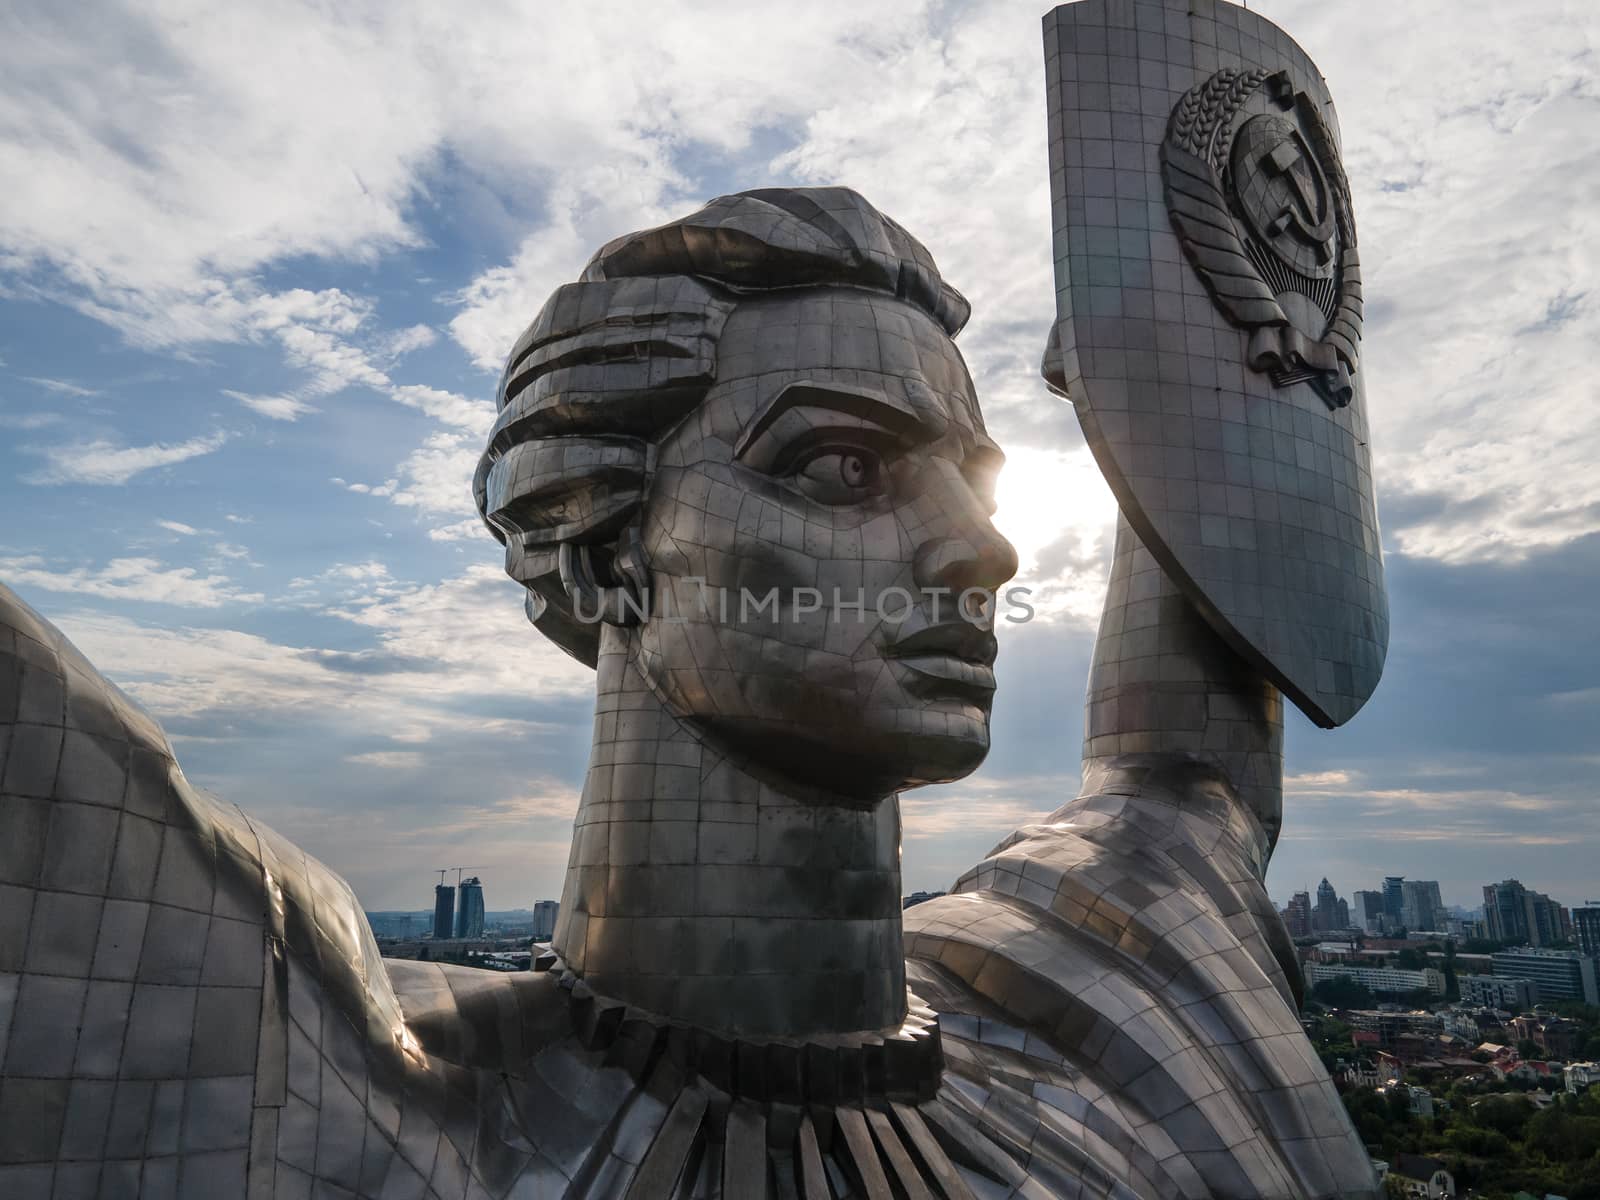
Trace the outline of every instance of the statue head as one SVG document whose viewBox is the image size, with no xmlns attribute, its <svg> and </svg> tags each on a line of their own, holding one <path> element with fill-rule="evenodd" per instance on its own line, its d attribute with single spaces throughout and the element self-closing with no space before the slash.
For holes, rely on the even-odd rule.
<svg viewBox="0 0 1600 1200">
<path fill-rule="evenodd" d="M 920 243 L 851 190 L 767 189 L 722 197 L 689 217 L 608 243 L 575 282 L 558 288 L 511 351 L 498 392 L 498 415 L 474 482 L 478 508 L 506 549 L 506 571 L 525 587 L 532 623 L 571 655 L 600 669 L 602 692 L 642 684 L 671 715 L 744 762 L 849 802 L 867 803 L 902 787 L 963 777 L 986 755 L 995 652 L 993 592 L 1015 572 L 1015 553 L 989 522 L 1000 452 L 986 434 L 970 376 L 953 340 L 970 311 Z"/>
</svg>

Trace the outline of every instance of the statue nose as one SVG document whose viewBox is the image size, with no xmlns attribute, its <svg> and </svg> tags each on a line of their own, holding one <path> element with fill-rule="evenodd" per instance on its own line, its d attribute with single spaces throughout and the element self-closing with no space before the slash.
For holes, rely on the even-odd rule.
<svg viewBox="0 0 1600 1200">
<path fill-rule="evenodd" d="M 997 589 L 1017 572 L 1018 562 L 1015 550 L 998 532 L 991 532 L 990 536 L 973 541 L 965 537 L 942 537 L 932 539 L 918 548 L 914 561 L 914 577 L 919 587 L 929 588 L 943 587 L 958 591 L 970 588 Z"/>
<path fill-rule="evenodd" d="M 947 519 L 942 530 L 918 546 L 913 561 L 914 580 L 922 588 L 948 588 L 958 591 L 970 588 L 997 589 L 1015 575 L 1019 565 L 1016 551 L 993 525 L 986 511 L 968 484 L 957 474 L 939 498 Z"/>
</svg>

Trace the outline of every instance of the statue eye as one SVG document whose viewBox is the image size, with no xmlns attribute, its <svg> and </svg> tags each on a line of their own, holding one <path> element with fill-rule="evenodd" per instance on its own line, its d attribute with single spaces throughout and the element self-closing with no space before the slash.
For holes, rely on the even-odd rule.
<svg viewBox="0 0 1600 1200">
<path fill-rule="evenodd" d="M 877 452 L 861 446 L 827 446 L 813 451 L 797 463 L 790 476 L 802 492 L 812 499 L 824 504 L 837 505 L 853 503 L 883 494 L 885 487 L 883 461 Z"/>
</svg>

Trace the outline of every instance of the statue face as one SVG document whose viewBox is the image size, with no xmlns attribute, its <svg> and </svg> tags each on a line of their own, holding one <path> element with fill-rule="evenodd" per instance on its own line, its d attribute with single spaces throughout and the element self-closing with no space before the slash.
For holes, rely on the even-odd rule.
<svg viewBox="0 0 1600 1200">
<path fill-rule="evenodd" d="M 872 292 L 838 288 L 758 297 L 741 302 L 719 339 L 716 383 L 696 410 L 661 441 L 641 533 L 653 594 L 653 615 L 630 635 L 636 663 L 670 710 L 710 730 L 720 743 L 757 764 L 856 802 L 870 802 L 898 788 L 962 777 L 979 765 L 988 749 L 996 607 L 968 589 L 997 589 L 1016 571 L 1016 554 L 989 521 L 1001 454 L 985 433 L 969 374 L 953 342 L 931 318 L 909 304 Z"/>
</svg>

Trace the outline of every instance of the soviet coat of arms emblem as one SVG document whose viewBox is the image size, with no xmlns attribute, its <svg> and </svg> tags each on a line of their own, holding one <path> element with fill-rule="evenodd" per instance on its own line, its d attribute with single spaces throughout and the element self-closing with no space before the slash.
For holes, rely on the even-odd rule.
<svg viewBox="0 0 1600 1200">
<path fill-rule="evenodd" d="M 1308 381 L 1332 408 L 1345 407 L 1353 398 L 1362 316 L 1360 274 L 1348 186 L 1333 138 L 1313 101 L 1293 86 L 1286 72 L 1220 70 L 1186 93 L 1174 109 L 1160 154 L 1167 204 L 1184 251 L 1221 311 L 1236 325 L 1249 331 L 1248 366 L 1269 375 L 1276 386 Z M 1247 102 L 1260 93 L 1283 113 L 1248 113 Z"/>
<path fill-rule="evenodd" d="M 1350 189 L 1341 162 L 1338 117 L 1324 77 L 1303 50 L 1272 24 L 1239 5 L 1080 0 L 1060 7 L 1045 28 L 1057 317 L 1043 364 L 1047 382 L 1074 405 L 1086 441 L 1138 539 L 1227 645 L 1320 726 L 1346 723 L 1363 707 L 1382 674 L 1389 628 L 1366 396 L 1369 372 L 1359 369 L 1362 299 Z M 1173 29 L 1193 32 L 1189 49 L 1173 57 Z"/>
</svg>

